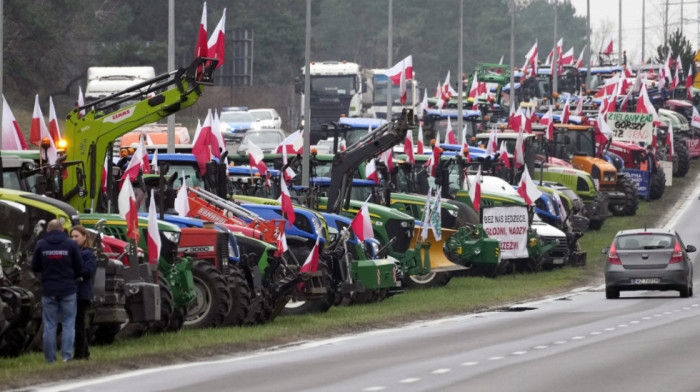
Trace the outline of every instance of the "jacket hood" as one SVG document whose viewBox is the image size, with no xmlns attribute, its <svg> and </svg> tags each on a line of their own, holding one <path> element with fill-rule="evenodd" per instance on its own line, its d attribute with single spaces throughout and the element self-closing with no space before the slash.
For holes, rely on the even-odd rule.
<svg viewBox="0 0 700 392">
<path fill-rule="evenodd" d="M 43 239 L 50 243 L 56 244 L 60 243 L 64 241 L 68 238 L 68 235 L 63 231 L 54 230 L 54 231 L 49 232 L 45 235 Z"/>
</svg>

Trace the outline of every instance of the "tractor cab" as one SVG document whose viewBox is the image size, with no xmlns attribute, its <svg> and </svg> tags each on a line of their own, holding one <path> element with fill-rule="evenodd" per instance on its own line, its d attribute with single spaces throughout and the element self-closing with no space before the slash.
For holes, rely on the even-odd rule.
<svg viewBox="0 0 700 392">
<path fill-rule="evenodd" d="M 458 110 L 454 109 L 427 109 L 424 118 L 424 128 L 427 137 L 435 138 L 435 135 L 439 134 L 439 140 L 445 143 L 449 124 L 451 125 L 456 138 L 459 131 L 457 128 L 458 120 Z M 480 110 L 463 110 L 462 113 L 463 124 L 466 125 L 467 134 L 465 136 L 468 140 L 482 130 L 483 124 L 486 119 L 482 117 Z"/>
</svg>

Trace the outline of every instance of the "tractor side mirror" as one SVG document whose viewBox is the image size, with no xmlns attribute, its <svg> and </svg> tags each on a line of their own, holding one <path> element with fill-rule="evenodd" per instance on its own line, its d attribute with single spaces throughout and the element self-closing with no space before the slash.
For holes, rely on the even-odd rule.
<svg viewBox="0 0 700 392">
<path fill-rule="evenodd" d="M 696 247 L 692 245 L 687 245 L 686 248 L 686 252 L 688 253 L 692 253 L 697 251 Z"/>
<path fill-rule="evenodd" d="M 608 254 L 610 249 L 609 247 L 606 247 L 602 249 L 601 252 L 603 254 Z"/>
</svg>

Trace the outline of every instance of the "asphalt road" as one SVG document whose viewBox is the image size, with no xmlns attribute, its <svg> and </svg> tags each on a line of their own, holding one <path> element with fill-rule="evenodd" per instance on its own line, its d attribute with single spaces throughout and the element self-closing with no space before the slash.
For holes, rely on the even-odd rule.
<svg viewBox="0 0 700 392">
<path fill-rule="evenodd" d="M 606 300 L 602 287 L 574 292 L 561 296 L 518 306 L 509 310 L 469 315 L 410 325 L 401 328 L 377 331 L 197 363 L 152 369 L 41 388 L 56 391 L 212 391 L 225 390 L 248 391 L 454 391 L 696 391 L 700 390 L 700 362 L 696 361 L 700 352 L 700 269 L 694 278 L 698 297 L 681 299 L 676 291 L 662 292 L 623 292 L 620 300 Z M 700 245 L 700 229 L 696 212 L 700 205 L 695 193 L 668 224 L 680 233 L 686 244 Z"/>
</svg>

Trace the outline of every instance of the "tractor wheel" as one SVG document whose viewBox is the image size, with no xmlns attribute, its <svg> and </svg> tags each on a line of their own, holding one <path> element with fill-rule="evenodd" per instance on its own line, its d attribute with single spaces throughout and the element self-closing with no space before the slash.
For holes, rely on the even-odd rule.
<svg viewBox="0 0 700 392">
<path fill-rule="evenodd" d="M 236 265 L 230 265 L 230 272 L 228 278 L 228 287 L 232 295 L 232 307 L 225 320 L 225 325 L 232 325 L 239 326 L 243 325 L 250 310 L 251 300 L 251 295 L 247 280 L 246 280 L 242 270 Z"/>
<path fill-rule="evenodd" d="M 117 335 L 121 330 L 123 324 L 119 323 L 114 323 L 110 324 L 100 324 L 95 326 L 91 328 L 90 335 L 88 338 L 91 345 L 107 345 L 112 344 L 115 340 Z"/>
<path fill-rule="evenodd" d="M 663 196 L 666 186 L 665 181 L 666 183 L 665 173 L 659 169 L 652 173 L 649 183 L 650 190 L 649 191 L 649 196 L 651 200 L 658 200 Z"/>
<path fill-rule="evenodd" d="M 584 205 L 583 214 L 585 217 L 589 219 L 589 224 L 588 228 L 592 230 L 600 230 L 605 222 L 609 213 L 608 202 L 608 196 L 604 193 L 600 192 L 596 192 L 593 201 Z"/>
<path fill-rule="evenodd" d="M 207 262 L 202 260 L 196 260 L 192 268 L 195 291 L 197 296 L 195 301 L 189 305 L 186 318 L 184 324 L 185 328 L 196 328 L 217 327 L 223 323 L 231 308 L 232 302 L 231 293 L 228 288 L 226 280 L 219 270 Z"/>
<path fill-rule="evenodd" d="M 623 204 L 611 205 L 610 209 L 614 216 L 630 216 L 635 215 L 639 204 L 637 188 L 631 180 L 627 178 L 618 178 L 617 190 L 625 194 Z"/>
<path fill-rule="evenodd" d="M 684 139 L 679 139 L 674 142 L 674 147 L 673 168 L 674 166 L 673 175 L 675 177 L 684 177 L 688 173 L 690 166 L 690 156 L 687 144 Z"/>
<path fill-rule="evenodd" d="M 336 289 L 333 285 L 333 282 L 330 269 L 324 261 L 319 261 L 318 270 L 323 272 L 321 279 L 327 292 L 322 298 L 314 300 L 297 300 L 293 299 L 288 302 L 287 303 L 281 313 L 284 315 L 296 315 L 310 313 L 322 313 L 328 311 L 331 306 L 335 303 Z"/>
<path fill-rule="evenodd" d="M 157 333 L 161 333 L 166 331 L 170 325 L 174 316 L 175 308 L 171 289 L 166 279 L 161 276 L 158 281 L 160 290 L 161 311 L 160 320 L 149 323 L 147 327 L 147 332 Z"/>
<path fill-rule="evenodd" d="M 409 288 L 424 288 L 441 287 L 446 285 L 450 281 L 452 276 L 451 272 L 439 272 L 431 271 L 426 274 L 422 275 L 413 275 L 407 276 L 404 280 L 405 285 Z"/>
</svg>

